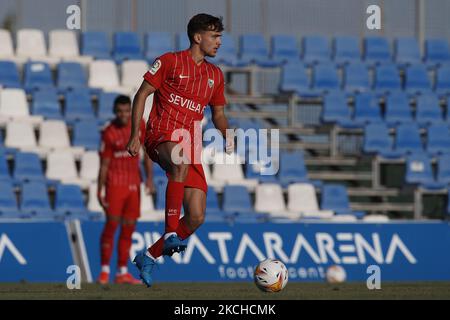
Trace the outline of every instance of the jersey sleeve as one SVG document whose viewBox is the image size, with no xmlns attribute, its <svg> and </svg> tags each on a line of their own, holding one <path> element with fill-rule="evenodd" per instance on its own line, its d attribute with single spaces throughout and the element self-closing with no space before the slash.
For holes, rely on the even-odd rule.
<svg viewBox="0 0 450 320">
<path fill-rule="evenodd" d="M 107 131 L 104 131 L 102 134 L 101 144 L 99 153 L 101 158 L 103 159 L 106 158 L 112 158 L 113 152 L 112 144 L 108 134 L 107 135 Z"/>
<path fill-rule="evenodd" d="M 151 67 L 143 76 L 146 81 L 156 89 L 159 89 L 161 85 L 166 78 L 169 70 L 171 69 L 171 65 L 173 60 L 172 53 L 166 53 L 158 58 L 154 61 Z"/>
<path fill-rule="evenodd" d="M 223 106 L 227 104 L 224 94 L 224 77 L 222 72 L 219 68 L 219 76 L 220 74 L 219 80 L 219 84 L 216 88 L 209 102 L 209 105 L 214 106 Z"/>
</svg>

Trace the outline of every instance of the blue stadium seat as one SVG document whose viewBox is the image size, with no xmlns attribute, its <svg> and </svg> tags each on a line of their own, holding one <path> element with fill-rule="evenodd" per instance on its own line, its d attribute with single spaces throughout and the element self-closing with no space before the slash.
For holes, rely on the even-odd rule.
<svg viewBox="0 0 450 320">
<path fill-rule="evenodd" d="M 395 150 L 404 154 L 415 153 L 419 153 L 424 152 L 424 150 L 420 135 L 420 131 L 416 123 L 404 123 L 397 126 L 396 131 L 395 146 Z"/>
<path fill-rule="evenodd" d="M 19 218 L 20 217 L 18 209 L 17 200 L 11 183 L 6 181 L 0 181 L 0 219 L 2 218 L 9 217 L 7 218 L 15 217 Z"/>
<path fill-rule="evenodd" d="M 379 93 L 388 93 L 391 91 L 401 90 L 401 82 L 398 70 L 396 66 L 392 64 L 379 65 L 375 70 L 375 76 L 374 89 Z"/>
<path fill-rule="evenodd" d="M 167 179 L 163 180 L 158 181 L 155 186 L 156 190 L 155 209 L 158 210 L 165 210 L 165 199 L 167 183 Z"/>
<path fill-rule="evenodd" d="M 439 154 L 450 153 L 450 130 L 447 124 L 441 123 L 435 123 L 437 124 L 432 124 L 428 127 L 427 132 L 427 142 L 426 147 L 427 153 L 432 155 Z"/>
<path fill-rule="evenodd" d="M 355 103 L 353 119 L 354 122 L 359 125 L 364 125 L 370 123 L 378 123 L 383 121 L 381 114 L 381 110 L 379 105 L 378 100 L 374 93 L 370 92 L 363 92 L 365 93 L 360 93 L 355 96 Z"/>
<path fill-rule="evenodd" d="M 397 158 L 402 157 L 402 153 L 397 151 L 393 151 L 393 142 L 389 134 L 389 130 L 385 123 L 379 122 L 381 123 L 371 123 L 365 126 L 364 130 L 364 134 L 363 151 L 369 154 L 378 154 L 386 158 Z"/>
<path fill-rule="evenodd" d="M 347 98 L 343 92 L 332 92 L 325 95 L 324 99 L 322 115 L 321 120 L 326 123 L 337 123 L 343 126 L 348 126 L 352 124 L 350 109 L 347 103 Z"/>
<path fill-rule="evenodd" d="M 351 214 L 361 218 L 365 214 L 362 212 L 353 212 L 350 206 L 349 200 L 346 188 L 345 186 L 336 184 L 326 184 L 322 186 L 321 199 L 321 210 L 331 210 L 338 214 Z"/>
<path fill-rule="evenodd" d="M 391 55 L 389 42 L 386 38 L 377 36 L 372 36 L 364 38 L 364 44 L 364 56 L 366 61 L 370 63 L 374 63 L 391 62 Z"/>
<path fill-rule="evenodd" d="M 30 182 L 22 185 L 22 192 L 20 210 L 24 213 L 29 213 L 33 215 L 33 217 L 53 217 L 54 213 L 50 206 L 48 194 L 47 187 L 44 183 L 40 182 Z"/>
<path fill-rule="evenodd" d="M 437 94 L 442 95 L 446 95 L 450 94 L 450 65 L 446 65 L 440 67 L 436 69 L 435 84 L 435 85 L 434 89 Z"/>
<path fill-rule="evenodd" d="M 437 159 L 438 161 L 436 178 L 436 181 L 443 184 L 448 185 L 450 184 L 450 153 L 446 153 L 441 155 Z"/>
<path fill-rule="evenodd" d="M 442 113 L 440 106 L 438 97 L 435 94 L 431 93 L 429 94 L 424 94 L 417 96 L 416 101 L 416 121 L 420 126 L 424 127 L 434 123 L 438 123 L 443 122 L 443 118 Z"/>
<path fill-rule="evenodd" d="M 391 126 L 396 124 L 408 122 L 412 122 L 413 120 L 408 96 L 402 92 L 395 92 L 387 96 L 386 100 L 385 117 L 385 121 Z"/>
<path fill-rule="evenodd" d="M 66 93 L 65 104 L 65 118 L 69 121 L 80 120 L 91 119 L 95 118 L 90 93 L 88 89 L 76 89 Z"/>
<path fill-rule="evenodd" d="M 51 87 L 53 89 L 54 85 L 50 68 L 48 64 L 43 62 L 27 62 L 24 67 L 24 84 L 25 88 L 28 92 L 35 89 L 47 88 Z"/>
<path fill-rule="evenodd" d="M 307 63 L 313 63 L 326 62 L 330 61 L 330 50 L 327 38 L 322 36 L 305 36 L 302 40 L 302 44 L 303 50 L 302 59 Z"/>
<path fill-rule="evenodd" d="M 406 168 L 405 181 L 410 184 L 419 184 L 423 187 L 427 189 L 441 189 L 445 187 L 445 184 L 439 183 L 435 180 L 429 156 L 425 154 L 414 153 L 410 155 L 406 158 Z"/>
<path fill-rule="evenodd" d="M 266 42 L 262 34 L 245 34 L 240 37 L 240 57 L 242 62 L 255 63 L 262 67 L 274 67 L 278 65 L 276 61 L 269 59 L 269 54 Z"/>
<path fill-rule="evenodd" d="M 207 197 L 206 201 L 206 205 L 208 213 L 209 214 L 210 212 L 214 214 L 222 212 L 221 211 L 219 203 L 218 195 L 214 188 L 210 187 L 208 187 Z"/>
<path fill-rule="evenodd" d="M 231 185 L 226 185 L 223 190 L 223 209 L 226 213 L 230 214 L 245 213 L 253 213 L 254 211 L 252 203 L 249 193 L 245 186 Z"/>
<path fill-rule="evenodd" d="M 174 51 L 174 47 L 172 34 L 168 32 L 148 32 L 145 37 L 145 56 L 147 60 L 151 63 L 158 57 L 165 53 Z"/>
<path fill-rule="evenodd" d="M 7 88 L 21 88 L 20 77 L 15 63 L 11 61 L 0 61 L 0 86 Z"/>
<path fill-rule="evenodd" d="M 55 89 L 44 89 L 33 92 L 32 111 L 32 115 L 38 115 L 42 116 L 47 119 L 62 119 L 62 114 L 58 97 L 57 93 Z"/>
<path fill-rule="evenodd" d="M 428 76 L 427 70 L 425 66 L 421 64 L 414 64 L 406 68 L 405 90 L 410 94 L 416 94 L 429 93 L 431 90 L 431 85 L 430 80 Z"/>
<path fill-rule="evenodd" d="M 87 210 L 85 206 L 82 192 L 79 186 L 75 185 L 70 185 L 58 184 L 56 189 L 55 204 L 55 211 L 62 215 L 79 214 L 86 213 Z"/>
<path fill-rule="evenodd" d="M 339 78 L 338 75 L 337 70 L 333 64 L 323 63 L 324 64 L 319 64 L 314 67 L 313 86 L 314 89 L 323 91 L 336 90 L 340 88 Z"/>
<path fill-rule="evenodd" d="M 310 88 L 308 76 L 307 71 L 303 64 L 297 63 L 288 63 L 283 65 L 281 74 L 280 89 L 283 92 L 293 92 L 299 94 L 297 95 L 308 97 L 312 96 L 315 97 L 319 94 Z"/>
<path fill-rule="evenodd" d="M 98 150 L 100 143 L 100 135 L 97 120 L 85 120 L 83 121 L 79 121 L 74 124 L 73 133 L 73 141 L 72 146 L 78 146 L 83 147 L 87 150 Z"/>
<path fill-rule="evenodd" d="M 400 64 L 413 64 L 421 62 L 421 56 L 419 46 L 416 38 L 410 37 L 401 37 L 396 39 L 394 43 L 395 61 Z"/>
<path fill-rule="evenodd" d="M 430 65 L 435 65 L 450 62 L 450 50 L 449 45 L 446 39 L 425 39 L 425 61 Z"/>
<path fill-rule="evenodd" d="M 114 59 L 119 62 L 128 59 L 142 59 L 142 53 L 140 39 L 138 34 L 134 32 L 116 32 L 114 35 L 114 44 L 113 51 Z"/>
<path fill-rule="evenodd" d="M 258 164 L 252 164 L 248 163 L 246 166 L 246 178 L 249 179 L 256 179 L 261 183 L 278 183 L 277 176 L 273 174 L 262 174 L 261 172 L 270 173 L 272 172 L 268 165 Z"/>
<path fill-rule="evenodd" d="M 363 63 L 357 62 L 348 64 L 345 68 L 344 79 L 344 87 L 346 91 L 353 92 L 359 92 L 366 91 L 370 90 L 371 86 L 369 80 L 369 72 L 367 66 Z"/>
<path fill-rule="evenodd" d="M 179 33 L 176 38 L 176 45 L 177 51 L 180 51 L 188 49 L 190 46 L 190 42 L 188 37 L 186 33 L 184 31 L 183 33 Z"/>
<path fill-rule="evenodd" d="M 282 152 L 280 155 L 280 166 L 278 176 L 279 181 L 283 187 L 287 187 L 289 184 L 299 182 L 309 182 L 307 171 L 304 159 L 304 155 L 302 151 L 297 151 L 295 152 Z"/>
<path fill-rule="evenodd" d="M 357 62 L 361 61 L 361 55 L 359 41 L 358 37 L 344 36 L 336 36 L 333 42 L 334 61 L 339 64 L 347 63 L 352 62 Z"/>
<path fill-rule="evenodd" d="M 11 177 L 8 166 L 7 159 L 6 155 L 3 149 L 0 149 L 0 181 L 5 181 L 3 180 L 10 181 Z"/>
<path fill-rule="evenodd" d="M 215 58 L 209 60 L 213 63 L 218 64 L 224 64 L 230 66 L 243 66 L 247 63 L 241 63 L 238 58 L 237 50 L 234 38 L 229 34 L 223 32 L 221 39 L 221 45 L 219 49 Z"/>
<path fill-rule="evenodd" d="M 120 93 L 110 92 L 101 92 L 98 99 L 99 103 L 98 104 L 98 112 L 97 116 L 99 120 L 103 120 L 104 121 L 113 119 L 115 116 L 113 112 L 113 104 L 115 99 L 119 94 Z"/>
<path fill-rule="evenodd" d="M 87 31 L 82 33 L 81 38 L 81 51 L 82 55 L 91 56 L 97 59 L 110 59 L 111 55 L 110 42 L 106 33 L 104 32 Z"/>
<path fill-rule="evenodd" d="M 86 76 L 80 63 L 72 62 L 62 62 L 58 64 L 57 73 L 57 84 L 58 88 L 63 90 L 68 89 L 83 87 L 87 87 L 87 81 Z"/>
<path fill-rule="evenodd" d="M 37 181 L 44 182 L 45 178 L 40 158 L 37 154 L 33 153 L 17 152 L 15 156 L 15 162 L 14 171 L 13 175 L 14 179 L 20 182 Z"/>
<path fill-rule="evenodd" d="M 278 62 L 299 62 L 300 58 L 300 53 L 295 36 L 291 35 L 273 35 L 271 40 L 271 47 L 272 59 Z"/>
</svg>

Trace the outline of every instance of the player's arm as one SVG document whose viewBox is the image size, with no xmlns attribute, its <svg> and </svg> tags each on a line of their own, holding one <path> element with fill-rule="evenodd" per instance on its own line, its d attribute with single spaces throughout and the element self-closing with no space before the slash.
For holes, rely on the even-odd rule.
<svg viewBox="0 0 450 320">
<path fill-rule="evenodd" d="M 132 126 L 130 138 L 127 147 L 128 152 L 133 156 L 137 155 L 140 149 L 140 144 L 139 135 L 140 125 L 143 115 L 145 107 L 145 102 L 148 96 L 156 91 L 156 89 L 146 81 L 143 81 L 135 96 L 133 100 L 132 111 Z"/>
<path fill-rule="evenodd" d="M 156 192 L 156 189 L 154 185 L 153 178 L 153 162 L 147 154 L 148 153 L 144 152 L 144 169 L 146 173 L 146 178 L 147 176 L 145 183 L 147 194 Z"/>
<path fill-rule="evenodd" d="M 100 160 L 100 166 L 97 184 L 97 195 L 99 203 L 103 208 L 105 211 L 108 204 L 106 203 L 105 196 L 105 192 L 108 169 L 110 164 L 110 158 L 101 157 Z"/>
<path fill-rule="evenodd" d="M 229 127 L 228 119 L 225 114 L 224 109 L 225 109 L 223 105 L 217 106 L 211 106 L 212 114 L 212 121 L 216 129 L 220 131 L 226 142 L 226 146 L 225 149 L 226 153 L 231 154 L 234 150 L 234 130 Z"/>
</svg>

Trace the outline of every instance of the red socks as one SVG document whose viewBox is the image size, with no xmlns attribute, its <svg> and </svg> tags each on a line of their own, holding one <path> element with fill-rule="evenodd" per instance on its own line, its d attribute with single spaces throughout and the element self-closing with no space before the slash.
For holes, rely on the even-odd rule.
<svg viewBox="0 0 450 320">
<path fill-rule="evenodd" d="M 169 181 L 167 185 L 166 192 L 165 220 L 165 232 L 167 233 L 176 231 L 178 227 L 180 214 L 183 201 L 184 193 L 184 183 L 182 182 Z"/>
<path fill-rule="evenodd" d="M 152 256 L 152 257 L 156 259 L 162 255 L 163 248 L 164 242 L 164 236 L 163 236 L 149 248 L 148 251 Z M 179 237 L 183 240 L 184 240 L 190 236 L 193 232 L 194 231 L 189 230 L 185 223 L 184 218 L 183 216 L 183 218 L 179 220 L 179 224 L 177 229 L 176 232 Z"/>
<path fill-rule="evenodd" d="M 105 224 L 103 232 L 102 232 L 100 245 L 101 251 L 101 265 L 109 265 L 114 243 L 114 235 L 119 223 L 118 221 L 108 220 Z"/>
<path fill-rule="evenodd" d="M 128 262 L 129 252 L 131 245 L 132 239 L 132 235 L 135 229 L 135 224 L 122 224 L 121 229 L 121 231 L 118 244 L 118 266 L 121 267 L 126 267 Z"/>
</svg>

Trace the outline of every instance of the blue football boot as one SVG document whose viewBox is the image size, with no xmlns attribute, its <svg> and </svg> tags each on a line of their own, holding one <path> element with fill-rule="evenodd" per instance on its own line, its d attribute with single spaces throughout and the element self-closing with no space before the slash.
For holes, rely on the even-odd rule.
<svg viewBox="0 0 450 320">
<path fill-rule="evenodd" d="M 164 241 L 163 251 L 163 255 L 166 255 L 171 256 L 176 252 L 182 252 L 186 249 L 186 245 L 176 234 L 170 236 L 166 239 Z"/>
<path fill-rule="evenodd" d="M 151 275 L 155 265 L 156 265 L 156 261 L 151 258 L 147 256 L 146 257 L 145 251 L 141 251 L 143 252 L 138 253 L 132 262 L 136 265 L 140 272 L 140 277 L 144 283 L 147 287 L 151 287 L 153 282 Z"/>
</svg>

